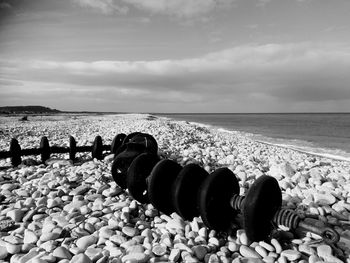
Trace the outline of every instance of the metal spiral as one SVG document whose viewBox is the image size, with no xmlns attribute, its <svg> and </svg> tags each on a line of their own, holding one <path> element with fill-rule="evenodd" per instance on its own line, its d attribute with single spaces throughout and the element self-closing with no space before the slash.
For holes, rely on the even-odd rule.
<svg viewBox="0 0 350 263">
<path fill-rule="evenodd" d="M 240 195 L 236 195 L 238 194 L 235 195 L 231 198 L 230 203 L 231 207 L 235 210 L 241 210 L 243 206 L 243 204 L 245 197 Z"/>
<path fill-rule="evenodd" d="M 282 209 L 278 211 L 277 211 L 272 221 L 278 225 L 282 225 L 287 227 L 290 229 L 296 229 L 300 221 L 300 219 L 298 215 L 293 211 L 289 209 Z"/>
</svg>

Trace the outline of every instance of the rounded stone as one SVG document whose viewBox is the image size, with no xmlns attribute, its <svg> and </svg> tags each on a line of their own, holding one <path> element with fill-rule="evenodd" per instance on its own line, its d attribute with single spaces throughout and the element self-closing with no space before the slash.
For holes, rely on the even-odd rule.
<svg viewBox="0 0 350 263">
<path fill-rule="evenodd" d="M 94 262 L 96 262 L 98 259 L 103 257 L 102 250 L 103 252 L 102 248 L 100 248 L 88 247 L 84 253 Z"/>
<path fill-rule="evenodd" d="M 98 239 L 96 239 L 98 238 L 92 235 L 87 235 L 89 236 L 84 236 L 78 239 L 76 242 L 77 247 L 83 250 L 84 250 L 91 245 L 96 243 Z"/>
<path fill-rule="evenodd" d="M 248 246 L 249 245 L 249 241 L 247 235 L 245 231 L 242 231 L 239 236 L 239 240 L 241 244 Z"/>
<path fill-rule="evenodd" d="M 261 257 L 256 251 L 249 247 L 244 245 L 241 245 L 239 250 L 240 254 L 244 257 L 255 258 L 261 258 Z"/>
<path fill-rule="evenodd" d="M 122 232 L 126 235 L 130 237 L 134 237 L 134 236 L 138 235 L 139 232 L 138 229 L 132 227 L 126 226 L 122 228 Z"/>
<path fill-rule="evenodd" d="M 284 250 L 281 252 L 281 256 L 287 257 L 286 258 L 290 261 L 294 261 L 300 258 L 301 257 L 301 253 L 300 252 L 296 250 L 288 249 L 289 250 Z"/>
<path fill-rule="evenodd" d="M 18 254 L 21 250 L 21 245 L 8 243 L 6 241 L 6 249 L 8 253 L 13 254 Z"/>
<path fill-rule="evenodd" d="M 152 252 L 157 256 L 162 256 L 167 252 L 167 248 L 166 245 L 162 244 L 155 244 L 152 249 Z"/>
<path fill-rule="evenodd" d="M 2 260 L 6 258 L 8 254 L 8 252 L 6 248 L 7 247 L 1 246 L 0 247 L 0 260 Z"/>
<path fill-rule="evenodd" d="M 81 253 L 76 255 L 71 258 L 70 262 L 75 263 L 93 263 L 91 259 L 86 255 L 83 253 Z"/>
<path fill-rule="evenodd" d="M 70 252 L 66 247 L 60 246 L 61 247 L 57 247 L 53 252 L 53 256 L 60 259 L 69 259 L 69 261 L 72 257 L 71 253 Z"/>
<path fill-rule="evenodd" d="M 22 219 L 24 215 L 24 212 L 20 209 L 15 209 L 13 210 L 9 210 L 11 211 L 7 212 L 6 216 L 10 218 L 14 221 L 17 222 L 21 222 Z"/>
<path fill-rule="evenodd" d="M 35 244 L 38 240 L 38 238 L 34 232 L 27 229 L 24 232 L 24 237 L 23 242 L 27 244 Z"/>
<path fill-rule="evenodd" d="M 177 262 L 180 257 L 181 253 L 180 249 L 173 249 L 175 248 L 171 249 L 170 255 L 169 256 L 169 260 L 173 262 Z"/>
<path fill-rule="evenodd" d="M 271 240 L 271 246 L 272 244 L 275 249 L 275 251 L 278 255 L 279 254 L 282 252 L 282 248 L 280 244 L 277 239 L 273 238 Z"/>
<path fill-rule="evenodd" d="M 275 248 L 271 245 L 264 241 L 260 241 L 259 244 L 260 246 L 267 250 L 271 252 L 275 251 Z"/>
<path fill-rule="evenodd" d="M 46 233 L 42 233 L 42 235 L 40 237 L 40 241 L 45 242 L 51 240 L 56 240 L 58 237 L 59 239 L 60 233 L 54 232 L 44 232 Z"/>
<path fill-rule="evenodd" d="M 26 254 L 22 256 L 18 262 L 19 263 L 24 263 L 31 262 L 31 260 L 39 255 L 39 252 L 38 252 L 34 250 L 31 251 Z"/>
<path fill-rule="evenodd" d="M 197 245 L 197 246 L 192 247 L 193 252 L 197 259 L 202 260 L 203 260 L 205 256 L 208 252 L 207 248 L 206 247 L 201 245 Z"/>
<path fill-rule="evenodd" d="M 146 263 L 148 261 L 149 257 L 147 254 L 143 253 L 131 253 L 122 257 L 122 262 L 124 263 L 128 261 L 140 263 Z"/>
<path fill-rule="evenodd" d="M 266 250 L 262 246 L 258 245 L 256 246 L 254 247 L 256 248 L 254 248 L 257 253 L 263 258 L 268 256 L 268 254 Z"/>
<path fill-rule="evenodd" d="M 324 194 L 318 193 L 314 193 L 313 195 L 315 203 L 321 205 L 331 205 L 335 203 L 336 201 L 336 199 L 332 194 L 328 193 Z"/>
<path fill-rule="evenodd" d="M 229 251 L 233 252 L 237 252 L 239 249 L 239 245 L 235 242 L 230 241 L 228 244 L 228 247 Z"/>
<path fill-rule="evenodd" d="M 99 237 L 105 238 L 108 239 L 112 236 L 114 235 L 115 231 L 112 230 L 107 227 L 102 227 L 99 231 Z"/>
</svg>

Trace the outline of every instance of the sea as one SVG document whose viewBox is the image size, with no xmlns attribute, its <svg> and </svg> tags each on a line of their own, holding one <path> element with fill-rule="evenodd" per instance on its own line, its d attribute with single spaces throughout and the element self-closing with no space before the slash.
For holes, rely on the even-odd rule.
<svg viewBox="0 0 350 263">
<path fill-rule="evenodd" d="M 350 113 L 261 113 L 257 114 L 253 113 L 246 114 L 236 113 L 205 113 L 195 114 L 191 113 L 181 114 L 157 114 L 167 118 L 208 125 L 228 132 L 237 131 L 247 133 L 255 140 L 262 142 L 289 148 L 304 152 L 340 160 L 350 161 Z"/>
</svg>

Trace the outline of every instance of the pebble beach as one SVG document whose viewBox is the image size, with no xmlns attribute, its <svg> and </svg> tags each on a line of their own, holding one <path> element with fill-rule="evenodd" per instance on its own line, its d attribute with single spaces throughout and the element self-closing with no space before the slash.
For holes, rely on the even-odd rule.
<svg viewBox="0 0 350 263">
<path fill-rule="evenodd" d="M 342 237 L 336 246 L 327 244 L 317 235 L 308 232 L 305 236 L 298 236 L 282 226 L 276 226 L 276 230 L 269 240 L 250 243 L 242 227 L 230 235 L 216 232 L 205 227 L 200 217 L 185 221 L 175 213 L 169 216 L 159 212 L 150 204 L 140 204 L 114 182 L 110 172 L 114 155 L 106 154 L 102 161 L 91 159 L 91 153 L 78 153 L 78 162 L 72 163 L 68 158 L 68 154 L 54 154 L 45 164 L 41 163 L 40 156 L 22 156 L 22 164 L 17 167 L 11 167 L 10 158 L 0 160 L 0 262 L 58 263 L 157 262 L 194 262 L 229 263 L 250 262 L 254 263 L 293 262 L 305 263 L 328 262 L 350 262 L 350 162 L 317 156 L 255 141 L 247 134 L 240 132 L 231 132 L 199 124 L 142 114 L 98 115 L 68 115 L 29 116 L 29 121 L 19 121 L 17 117 L 0 117 L 0 151 L 8 151 L 11 138 L 16 138 L 22 148 L 38 148 L 42 136 L 48 136 L 50 146 L 69 146 L 69 134 L 74 137 L 79 145 L 91 145 L 97 135 L 101 136 L 104 144 L 110 144 L 115 136 L 120 133 L 128 134 L 137 131 L 151 134 L 158 141 L 160 158 L 169 158 L 183 165 L 197 163 L 210 173 L 221 167 L 227 167 L 235 173 L 239 180 L 240 194 L 244 195 L 255 180 L 265 173 L 278 179 L 283 199 L 282 206 L 294 210 L 302 217 L 312 217 L 328 224 Z"/>
</svg>

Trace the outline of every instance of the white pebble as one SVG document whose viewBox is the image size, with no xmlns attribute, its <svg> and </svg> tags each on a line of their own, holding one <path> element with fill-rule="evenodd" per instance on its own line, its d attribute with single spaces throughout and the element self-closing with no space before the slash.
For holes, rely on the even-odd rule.
<svg viewBox="0 0 350 263">
<path fill-rule="evenodd" d="M 45 242 L 51 240 L 56 240 L 60 235 L 60 233 L 54 232 L 48 232 L 50 233 L 44 232 L 40 237 L 40 241 Z"/>
<path fill-rule="evenodd" d="M 98 239 L 94 236 L 92 235 L 88 235 L 90 236 L 84 236 L 78 239 L 76 242 L 77 247 L 83 250 L 84 250 L 91 245 L 96 243 Z"/>
<path fill-rule="evenodd" d="M 286 258 L 290 261 L 294 261 L 300 258 L 301 257 L 301 253 L 300 252 L 296 250 L 288 249 L 289 250 L 284 250 L 281 252 L 281 256 L 287 257 Z"/>
<path fill-rule="evenodd" d="M 201 245 L 197 245 L 197 246 L 192 247 L 192 249 L 194 253 L 194 254 L 199 260 L 203 260 L 208 251 L 207 252 L 207 248 Z"/>
<path fill-rule="evenodd" d="M 276 253 L 280 254 L 282 252 L 282 248 L 280 244 L 277 239 L 273 238 L 271 240 L 271 244 L 274 246 Z"/>
<path fill-rule="evenodd" d="M 72 257 L 71 261 L 69 262 L 80 263 L 92 263 L 91 259 L 86 255 L 83 253 L 79 253 L 81 254 L 78 254 Z"/>
<path fill-rule="evenodd" d="M 258 245 L 256 246 L 255 246 L 254 250 L 255 248 L 255 250 L 262 258 L 267 257 L 268 254 L 266 250 L 262 246 Z"/>
<path fill-rule="evenodd" d="M 335 203 L 336 201 L 336 199 L 332 194 L 328 193 L 324 194 L 318 193 L 314 193 L 313 195 L 315 203 L 321 205 L 331 205 Z"/>
<path fill-rule="evenodd" d="M 322 258 L 326 258 L 327 256 L 332 255 L 332 248 L 328 245 L 319 245 L 317 248 L 317 255 Z"/>
<path fill-rule="evenodd" d="M 70 260 L 72 257 L 72 256 L 70 252 L 66 247 L 60 246 L 61 247 L 57 247 L 53 252 L 53 256 L 60 259 L 66 259 Z"/>
<path fill-rule="evenodd" d="M 271 245 L 264 241 L 260 241 L 259 244 L 261 246 L 267 250 L 271 252 L 275 251 L 275 248 Z"/>
<path fill-rule="evenodd" d="M 6 258 L 8 254 L 8 252 L 6 248 L 7 247 L 1 246 L 0 247 L 0 260 L 2 260 Z"/>
<path fill-rule="evenodd" d="M 38 238 L 34 232 L 30 230 L 26 229 L 24 232 L 24 237 L 23 242 L 27 244 L 31 243 L 34 244 L 38 241 Z"/>
<path fill-rule="evenodd" d="M 149 257 L 147 254 L 143 253 L 133 253 L 126 255 L 122 257 L 122 263 L 127 262 L 132 261 L 130 262 L 144 263 L 148 261 Z"/>
<path fill-rule="evenodd" d="M 259 254 L 254 250 L 251 248 L 244 245 L 241 245 L 239 250 L 240 254 L 244 257 L 259 258 L 261 258 Z"/>
<path fill-rule="evenodd" d="M 157 256 L 163 256 L 165 253 L 166 255 L 167 247 L 163 244 L 155 244 L 152 249 L 152 252 Z"/>
<path fill-rule="evenodd" d="M 169 256 L 169 260 L 172 262 L 177 262 L 180 257 L 181 252 L 180 249 L 174 249 L 176 248 L 172 249 Z"/>
<path fill-rule="evenodd" d="M 6 241 L 6 248 L 8 253 L 13 254 L 18 254 L 21 250 L 21 245 L 19 245 L 8 243 Z"/>
<path fill-rule="evenodd" d="M 236 243 L 232 241 L 231 240 L 228 244 L 228 248 L 231 252 L 235 252 L 239 250 L 239 245 Z"/>
<path fill-rule="evenodd" d="M 14 221 L 17 222 L 21 222 L 22 219 L 24 215 L 24 212 L 20 209 L 15 209 L 13 210 L 12 210 L 8 212 L 7 212 L 6 216 L 10 218 Z"/>
<path fill-rule="evenodd" d="M 126 235 L 130 237 L 134 237 L 134 236 L 138 235 L 138 229 L 131 227 L 126 226 L 122 228 L 122 232 Z"/>
</svg>

